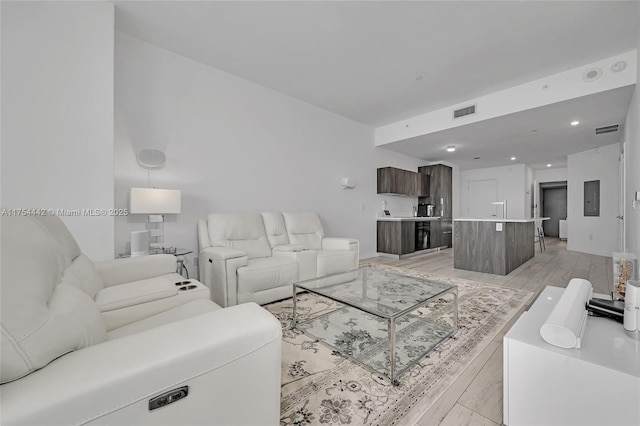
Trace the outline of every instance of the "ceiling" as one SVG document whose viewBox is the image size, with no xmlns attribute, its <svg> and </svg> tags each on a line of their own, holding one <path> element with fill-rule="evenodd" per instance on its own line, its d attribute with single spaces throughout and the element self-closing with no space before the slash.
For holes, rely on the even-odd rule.
<svg viewBox="0 0 640 426">
<path fill-rule="evenodd" d="M 438 2 L 434 1 L 299 1 L 295 2 L 203 1 L 113 1 L 116 5 L 116 30 L 367 125 L 377 127 L 485 95 L 637 48 L 640 23 L 640 2 L 584 1 L 495 1 Z M 509 139 L 490 144 L 493 126 L 479 123 L 472 136 L 483 141 L 475 144 L 483 158 L 498 154 Z M 546 129 L 535 136 L 520 134 L 517 138 L 522 146 L 547 134 L 559 156 L 576 148 L 576 141 L 563 142 L 564 133 Z M 501 127 L 526 127 L 527 114 L 502 117 Z M 615 110 L 626 113 L 628 94 L 605 97 Z M 414 150 L 420 158 L 433 157 L 427 145 L 421 152 L 415 140 L 405 150 Z M 447 137 L 468 136 L 463 128 Z M 601 117 L 620 122 L 623 116 Z M 421 141 L 428 144 L 433 138 L 427 137 Z"/>
<path fill-rule="evenodd" d="M 385 145 L 387 148 L 429 161 L 445 160 L 458 165 L 464 170 L 524 163 L 535 169 L 545 169 L 549 163 L 552 168 L 566 167 L 567 155 L 619 142 L 624 129 L 621 125 L 616 132 L 595 135 L 595 129 L 599 127 L 620 124 L 624 121 L 635 86 L 624 87 L 495 118 L 461 126 Z M 456 152 L 446 152 L 446 146 L 456 146 Z M 580 121 L 576 127 L 569 124 L 575 120 Z"/>
</svg>

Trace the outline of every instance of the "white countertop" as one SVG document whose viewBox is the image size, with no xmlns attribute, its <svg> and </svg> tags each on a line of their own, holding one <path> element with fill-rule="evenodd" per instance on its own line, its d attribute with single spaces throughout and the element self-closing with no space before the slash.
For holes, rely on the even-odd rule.
<svg viewBox="0 0 640 426">
<path fill-rule="evenodd" d="M 510 219 L 488 218 L 454 218 L 453 221 L 468 221 L 489 222 L 511 222 L 524 223 L 537 221 L 542 220 L 548 220 L 551 218 L 545 217 L 540 218 L 524 219 Z"/>
<path fill-rule="evenodd" d="M 402 217 L 386 216 L 382 216 L 377 218 L 378 221 L 427 221 L 438 220 L 441 218 L 439 217 Z"/>
</svg>

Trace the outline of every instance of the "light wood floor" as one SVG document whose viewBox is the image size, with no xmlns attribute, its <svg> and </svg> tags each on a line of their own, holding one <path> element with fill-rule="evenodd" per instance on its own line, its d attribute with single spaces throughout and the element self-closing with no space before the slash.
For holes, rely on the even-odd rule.
<svg viewBox="0 0 640 426">
<path fill-rule="evenodd" d="M 452 249 L 401 260 L 395 260 L 379 257 L 362 260 L 365 262 L 376 262 L 445 276 L 462 278 L 502 286 L 533 291 L 536 297 L 546 286 L 566 287 L 571 278 L 584 278 L 591 282 L 595 293 L 609 294 L 612 281 L 612 258 L 567 251 L 565 241 L 546 237 L 546 251 L 541 253 L 537 244 L 535 257 L 506 276 L 501 276 L 454 269 Z M 449 388 L 415 424 L 420 426 L 433 425 L 459 426 L 464 425 L 503 425 L 503 397 L 503 351 L 502 338 L 521 314 L 520 312 L 507 324 L 490 344 L 475 359 Z"/>
</svg>

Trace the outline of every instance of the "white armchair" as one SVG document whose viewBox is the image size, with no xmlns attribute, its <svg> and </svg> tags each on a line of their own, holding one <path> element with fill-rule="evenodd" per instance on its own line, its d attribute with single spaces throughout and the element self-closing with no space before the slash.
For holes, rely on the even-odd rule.
<svg viewBox="0 0 640 426">
<path fill-rule="evenodd" d="M 1 309 L 2 332 L 0 393 L 3 425 L 68 424 L 229 424 L 275 424 L 279 423 L 281 331 L 279 322 L 269 313 L 253 303 L 222 309 L 207 298 L 197 298 L 157 312 L 158 306 L 146 311 L 149 315 L 120 327 L 108 329 L 103 309 L 90 294 L 99 294 L 99 277 L 104 278 L 105 289 L 123 286 L 132 278 L 140 282 L 153 278 L 155 268 L 166 273 L 169 269 L 169 258 L 163 256 L 104 263 L 97 266 L 98 274 L 83 274 L 94 265 L 85 257 L 73 256 L 73 244 L 59 244 L 71 235 L 53 219 L 48 222 L 26 217 L 1 217 L 0 226 L 2 264 Z M 137 293 L 134 285 L 132 292 L 140 306 L 151 304 L 148 292 Z M 157 408 L 151 409 L 150 401 L 159 397 Z"/>
</svg>

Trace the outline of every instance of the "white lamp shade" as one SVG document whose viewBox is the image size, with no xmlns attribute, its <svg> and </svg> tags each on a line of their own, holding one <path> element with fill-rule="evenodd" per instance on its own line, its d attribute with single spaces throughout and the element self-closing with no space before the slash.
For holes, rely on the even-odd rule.
<svg viewBox="0 0 640 426">
<path fill-rule="evenodd" d="M 131 188 L 130 195 L 130 214 L 177 214 L 181 212 L 181 190 L 146 188 Z"/>
</svg>

